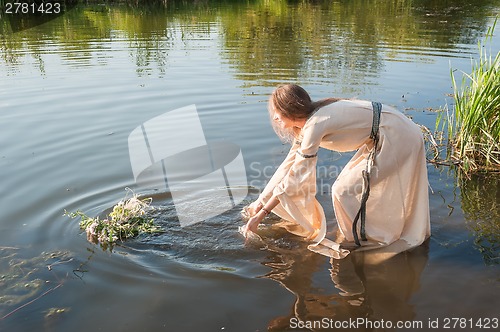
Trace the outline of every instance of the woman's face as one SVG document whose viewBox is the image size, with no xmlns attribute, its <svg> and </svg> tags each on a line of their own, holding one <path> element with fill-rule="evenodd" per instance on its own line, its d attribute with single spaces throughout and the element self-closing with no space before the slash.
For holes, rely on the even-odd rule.
<svg viewBox="0 0 500 332">
<path fill-rule="evenodd" d="M 302 128 L 305 122 L 305 120 L 293 120 L 286 117 L 282 115 L 279 111 L 275 110 L 273 116 L 273 121 L 277 122 L 282 129 L 286 129 L 295 127 Z"/>
</svg>

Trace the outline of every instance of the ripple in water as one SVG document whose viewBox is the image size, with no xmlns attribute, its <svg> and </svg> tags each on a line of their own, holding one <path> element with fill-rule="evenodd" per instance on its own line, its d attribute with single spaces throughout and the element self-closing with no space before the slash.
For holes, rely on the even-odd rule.
<svg viewBox="0 0 500 332">
<path fill-rule="evenodd" d="M 239 228 L 246 223 L 240 212 L 244 206 L 250 203 L 250 200 L 246 200 L 240 205 L 213 218 L 191 225 L 182 227 L 178 219 L 174 205 L 168 193 L 147 196 L 153 198 L 154 209 L 149 212 L 157 225 L 162 229 L 162 233 L 150 234 L 143 234 L 136 238 L 127 240 L 118 245 L 123 249 L 142 252 L 142 259 L 151 254 L 169 258 L 202 268 L 235 270 L 239 268 L 244 268 L 250 260 L 258 262 L 262 262 L 262 257 L 267 255 L 271 252 L 285 252 L 308 247 L 300 238 L 289 233 L 280 226 L 280 219 L 276 217 L 266 219 L 259 228 L 259 236 L 248 240 L 239 232 Z M 200 202 L 192 202 L 196 204 Z"/>
</svg>

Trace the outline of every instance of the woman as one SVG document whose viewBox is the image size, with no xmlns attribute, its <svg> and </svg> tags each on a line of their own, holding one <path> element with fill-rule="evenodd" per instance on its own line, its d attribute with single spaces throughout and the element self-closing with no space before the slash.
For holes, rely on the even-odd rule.
<svg viewBox="0 0 500 332">
<path fill-rule="evenodd" d="M 385 247 L 386 252 L 394 254 L 419 245 L 430 236 L 430 226 L 427 171 L 423 138 L 419 127 L 398 111 L 388 106 L 366 101 L 331 98 L 313 102 L 307 92 L 298 85 L 289 84 L 278 87 L 269 99 L 269 111 L 272 124 L 279 137 L 292 142 L 292 148 L 257 200 L 247 208 L 249 219 L 244 228 L 245 235 L 256 231 L 258 225 L 271 211 L 286 220 L 296 222 L 300 226 L 300 232 L 313 242 L 309 249 L 334 258 L 342 258 L 348 255 L 352 247 L 362 250 Z M 332 187 L 332 196 L 335 215 L 341 236 L 334 241 L 326 238 L 326 221 L 323 209 L 316 199 L 316 172 L 317 152 L 320 147 L 341 152 L 358 150 L 339 175 Z"/>
</svg>

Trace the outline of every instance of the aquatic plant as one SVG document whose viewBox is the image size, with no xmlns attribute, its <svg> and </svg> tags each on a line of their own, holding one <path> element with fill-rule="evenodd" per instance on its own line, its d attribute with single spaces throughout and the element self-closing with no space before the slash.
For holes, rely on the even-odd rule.
<svg viewBox="0 0 500 332">
<path fill-rule="evenodd" d="M 464 73 L 460 85 L 456 82 L 453 70 L 451 74 L 454 93 L 454 111 L 443 113 L 437 117 L 436 128 L 442 130 L 448 137 L 447 151 L 447 160 L 453 160 L 467 173 L 482 170 L 500 170 L 500 55 L 499 51 L 494 58 L 487 52 L 481 42 L 479 42 L 479 61 L 472 61 L 472 70 L 471 74 Z M 488 31 L 486 39 L 491 38 L 497 21 L 496 19 L 493 25 Z"/>
<path fill-rule="evenodd" d="M 53 267 L 68 263 L 73 261 L 72 253 L 68 251 L 41 252 L 37 257 L 23 257 L 21 247 L 8 247 L 0 246 L 0 325 L 3 320 L 8 318 L 41 299 L 61 287 L 64 283 L 64 279 L 57 275 Z M 45 271 L 50 271 L 51 277 Z"/>
<path fill-rule="evenodd" d="M 99 243 L 105 247 L 113 244 L 119 240 L 122 241 L 128 238 L 135 237 L 142 233 L 152 233 L 161 232 L 161 229 L 155 224 L 153 219 L 149 217 L 147 212 L 153 208 L 149 205 L 153 202 L 151 198 L 140 198 L 135 194 L 129 198 L 126 197 L 114 206 L 108 216 L 102 219 L 98 216 L 93 218 L 80 211 L 69 213 L 65 210 L 65 215 L 74 218 L 80 217 L 80 228 L 85 229 L 89 241 L 93 243 Z"/>
</svg>

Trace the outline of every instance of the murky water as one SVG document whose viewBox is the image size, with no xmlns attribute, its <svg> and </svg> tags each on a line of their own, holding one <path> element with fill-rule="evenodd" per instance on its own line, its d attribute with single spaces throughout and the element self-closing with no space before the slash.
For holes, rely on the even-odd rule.
<svg viewBox="0 0 500 332">
<path fill-rule="evenodd" d="M 290 2 L 283 1 L 173 3 L 166 7 L 80 6 L 52 21 L 14 34 L 3 16 L 0 39 L 0 217 L 0 330 L 85 331 L 89 330 L 242 331 L 284 330 L 298 328 L 298 320 L 312 322 L 327 318 L 329 324 L 364 318 L 379 326 L 361 322 L 357 330 L 384 330 L 381 321 L 421 323 L 424 331 L 437 322 L 442 329 L 448 318 L 461 318 L 468 330 L 480 330 L 478 323 L 493 327 L 498 315 L 500 219 L 500 179 L 494 175 L 462 179 L 446 168 L 429 167 L 432 238 L 421 248 L 376 265 L 373 255 L 353 255 L 339 262 L 307 251 L 306 244 L 279 228 L 277 220 L 270 220 L 261 233 L 263 239 L 246 243 L 238 231 L 241 207 L 253 200 L 287 152 L 270 128 L 265 102 L 276 83 L 300 82 L 316 99 L 332 95 L 377 100 L 396 106 L 416 122 L 432 128 L 437 115 L 433 110 L 452 104 L 450 68 L 470 71 L 470 59 L 477 57 L 477 44 L 500 11 L 500 1 L 453 1 L 408 1 Z M 148 191 L 156 207 L 155 216 L 164 233 L 131 239 L 107 251 L 87 241 L 76 221 L 63 216 L 64 211 L 81 210 L 90 215 L 99 215 L 125 196 L 127 186 L 142 193 L 135 181 L 127 138 L 135 128 L 164 113 L 194 104 L 207 143 L 224 141 L 240 148 L 246 171 L 246 180 L 231 185 L 250 189 L 242 203 L 205 221 L 181 228 L 173 202 L 173 191 Z M 327 213 L 333 213 L 328 189 L 351 155 L 323 151 L 319 160 L 320 200 Z M 215 210 L 220 201 L 207 199 L 193 201 L 193 211 L 200 206 Z M 489 46 L 496 54 L 500 44 L 497 32 Z"/>
</svg>

